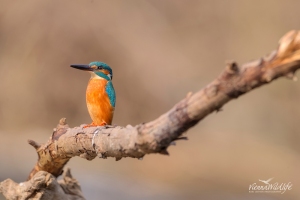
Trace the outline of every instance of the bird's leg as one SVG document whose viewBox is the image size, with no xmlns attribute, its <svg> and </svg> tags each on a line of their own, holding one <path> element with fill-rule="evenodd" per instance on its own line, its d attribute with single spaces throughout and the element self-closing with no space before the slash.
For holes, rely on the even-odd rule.
<svg viewBox="0 0 300 200">
<path fill-rule="evenodd" d="M 100 126 L 105 126 L 108 124 L 103 120 L 100 124 L 96 124 L 93 122 L 90 124 L 83 126 L 83 128 L 93 127 Z"/>
</svg>

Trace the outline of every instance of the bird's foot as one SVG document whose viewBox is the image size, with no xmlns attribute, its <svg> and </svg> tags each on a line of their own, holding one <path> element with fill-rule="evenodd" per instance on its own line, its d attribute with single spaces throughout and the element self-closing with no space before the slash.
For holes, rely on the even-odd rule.
<svg viewBox="0 0 300 200">
<path fill-rule="evenodd" d="M 99 124 L 96 124 L 93 122 L 90 124 L 83 126 L 83 128 L 86 128 L 100 126 L 105 126 L 108 124 L 104 121 Z"/>
</svg>

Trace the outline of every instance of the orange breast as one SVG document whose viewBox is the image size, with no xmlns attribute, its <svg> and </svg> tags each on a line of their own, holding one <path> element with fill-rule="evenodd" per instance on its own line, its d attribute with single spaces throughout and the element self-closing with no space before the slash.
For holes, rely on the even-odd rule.
<svg viewBox="0 0 300 200">
<path fill-rule="evenodd" d="M 87 106 L 90 116 L 92 119 L 95 125 L 100 125 L 104 122 L 109 125 L 111 124 L 113 116 L 114 110 L 114 108 L 110 105 L 110 101 L 108 96 L 105 90 L 105 85 L 106 87 L 107 80 L 103 79 L 99 79 L 93 78 L 95 79 L 90 79 L 87 89 L 86 94 L 86 98 Z"/>
</svg>

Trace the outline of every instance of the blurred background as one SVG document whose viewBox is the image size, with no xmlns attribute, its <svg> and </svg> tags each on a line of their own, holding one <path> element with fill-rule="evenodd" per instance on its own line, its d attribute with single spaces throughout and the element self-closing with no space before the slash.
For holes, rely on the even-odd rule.
<svg viewBox="0 0 300 200">
<path fill-rule="evenodd" d="M 281 36 L 292 29 L 300 29 L 299 18 L 300 2 L 295 0 L 265 0 L 261 1 L 217 0 L 206 1 L 202 0 L 138 0 L 86 1 L 74 0 L 62 1 L 40 0 L 22 1 L 7 1 L 1 0 L 0 6 L 0 182 L 9 177 L 18 182 L 25 181 L 37 158 L 34 149 L 26 143 L 28 138 L 42 143 L 47 141 L 60 118 L 66 117 L 71 127 L 91 122 L 85 105 L 85 91 L 89 77 L 88 73 L 70 68 L 69 64 L 87 64 L 92 61 L 102 61 L 107 63 L 113 68 L 114 74 L 113 82 L 117 95 L 116 109 L 113 124 L 124 126 L 128 124 L 134 125 L 152 120 L 168 110 L 189 92 L 196 92 L 213 80 L 224 68 L 226 60 L 235 60 L 240 64 L 261 57 L 277 47 L 277 43 Z M 97 158 L 90 162 L 79 158 L 74 158 L 68 163 L 73 175 L 80 183 L 87 199 L 243 199 L 300 199 L 300 128 L 299 124 L 300 114 L 300 83 L 282 78 L 269 85 L 262 87 L 231 102 L 223 108 L 223 112 L 213 113 L 187 132 L 188 141 L 181 141 L 169 148 L 170 157 L 156 154 L 146 156 L 143 160 L 127 158 L 117 162 L 112 157 L 105 160 Z M 271 193 L 249 194 L 249 184 L 263 185 L 258 179 L 266 180 L 275 177 L 270 183 L 292 183 L 292 189 L 282 194 Z"/>
</svg>

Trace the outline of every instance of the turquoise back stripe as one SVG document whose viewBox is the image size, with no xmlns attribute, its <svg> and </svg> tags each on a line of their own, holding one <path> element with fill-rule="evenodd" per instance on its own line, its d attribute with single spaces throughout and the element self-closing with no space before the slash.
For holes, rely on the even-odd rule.
<svg viewBox="0 0 300 200">
<path fill-rule="evenodd" d="M 105 89 L 110 101 L 110 103 L 114 108 L 115 106 L 116 98 L 115 91 L 113 85 L 111 81 L 108 81 L 106 85 Z"/>
</svg>

